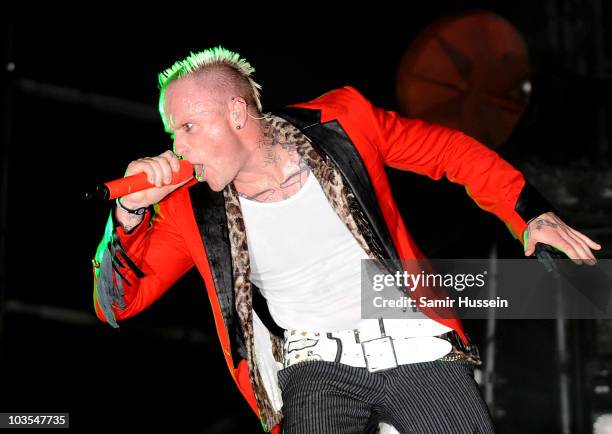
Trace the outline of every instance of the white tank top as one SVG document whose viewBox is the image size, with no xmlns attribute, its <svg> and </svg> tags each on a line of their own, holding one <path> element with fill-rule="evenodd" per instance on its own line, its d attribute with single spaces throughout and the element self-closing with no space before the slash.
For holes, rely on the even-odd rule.
<svg viewBox="0 0 612 434">
<path fill-rule="evenodd" d="M 294 195 L 284 201 L 265 203 L 250 200 L 240 197 L 241 207 L 245 223 L 251 270 L 251 281 L 259 287 L 267 302 L 271 316 L 280 327 L 290 330 L 297 329 L 332 331 L 356 328 L 361 320 L 361 260 L 369 257 L 332 208 L 314 175 L 310 171 L 305 185 Z M 422 315 L 424 319 L 415 319 L 414 326 L 418 327 L 435 325 L 436 333 L 451 330 Z"/>
</svg>

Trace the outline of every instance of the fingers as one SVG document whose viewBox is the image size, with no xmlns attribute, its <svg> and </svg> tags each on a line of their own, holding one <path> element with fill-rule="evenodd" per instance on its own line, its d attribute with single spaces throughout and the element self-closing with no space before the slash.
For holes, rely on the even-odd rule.
<svg viewBox="0 0 612 434">
<path fill-rule="evenodd" d="M 158 176 L 156 180 L 161 181 L 154 184 L 158 187 L 160 187 L 163 185 L 167 185 L 172 182 L 173 172 L 178 170 L 178 159 L 176 157 L 172 152 L 173 151 L 168 150 L 159 156 L 152 159 L 152 162 Z M 175 166 L 177 169 L 174 169 Z"/>
<path fill-rule="evenodd" d="M 126 176 L 136 173 L 143 172 L 147 173 L 147 178 L 149 182 L 159 188 L 172 182 L 173 172 L 178 172 L 180 168 L 179 161 L 173 152 L 169 150 L 156 157 L 148 157 L 142 158 L 130 163 L 126 172 Z"/>
<path fill-rule="evenodd" d="M 573 244 L 568 241 L 564 239 L 560 240 L 549 244 L 556 248 L 562 252 L 576 264 L 579 265 L 583 263 L 580 257 Z"/>
<path fill-rule="evenodd" d="M 536 245 L 538 241 L 534 239 L 530 236 L 531 234 L 529 227 L 525 229 L 524 236 L 524 252 L 525 256 L 530 256 L 534 254 Z"/>
<path fill-rule="evenodd" d="M 601 249 L 601 245 L 597 243 L 592 240 L 587 236 L 576 230 L 570 227 L 569 230 L 583 241 L 592 249 L 599 250 Z"/>
<path fill-rule="evenodd" d="M 602 247 L 584 235 L 568 226 L 554 214 L 545 219 L 531 223 L 525 233 L 525 255 L 530 256 L 534 253 L 536 244 L 539 242 L 550 245 L 561 251 L 576 264 L 580 264 L 585 263 L 589 265 L 595 265 L 597 261 L 590 248 L 598 250 Z"/>
<path fill-rule="evenodd" d="M 174 152 L 170 150 L 168 150 L 160 155 L 160 157 L 164 158 L 168 161 L 173 172 L 178 172 L 180 169 L 180 165 L 179 160 Z"/>
<path fill-rule="evenodd" d="M 589 265 L 595 265 L 596 260 L 590 249 L 583 240 L 577 237 L 568 230 L 566 234 L 568 244 L 571 245 L 576 255 L 573 259 L 575 263 L 585 263 Z"/>
<path fill-rule="evenodd" d="M 595 243 L 586 236 L 577 231 L 566 224 L 562 224 L 560 228 L 560 234 L 569 247 L 568 256 L 577 264 L 585 263 L 589 265 L 595 265 L 597 261 L 591 249 L 592 248 L 598 250 L 602 247 L 599 244 Z"/>
<path fill-rule="evenodd" d="M 165 183 L 167 183 L 166 180 L 170 171 L 167 163 L 164 165 L 161 159 L 155 158 L 145 158 L 144 161 L 148 163 L 153 173 L 153 180 L 148 180 L 157 187 L 161 187 Z"/>
<path fill-rule="evenodd" d="M 536 241 L 530 238 L 528 238 L 524 246 L 524 252 L 525 256 L 530 256 L 534 254 L 535 249 Z"/>
<path fill-rule="evenodd" d="M 590 249 L 585 243 L 566 232 L 565 237 L 561 243 L 560 250 L 564 252 L 573 262 L 579 265 L 583 263 L 590 265 L 595 265 L 596 259 Z"/>
<path fill-rule="evenodd" d="M 192 179 L 190 179 L 179 184 L 172 184 L 173 175 L 180 170 L 180 164 L 178 159 L 172 151 L 167 151 L 155 157 L 146 157 L 131 162 L 128 167 L 124 176 L 128 176 L 140 173 L 145 173 L 150 184 L 155 186 L 141 191 L 137 191 L 126 195 L 122 197 L 122 203 L 129 208 L 138 208 L 147 206 L 157 203 L 166 196 L 176 189 Z"/>
</svg>

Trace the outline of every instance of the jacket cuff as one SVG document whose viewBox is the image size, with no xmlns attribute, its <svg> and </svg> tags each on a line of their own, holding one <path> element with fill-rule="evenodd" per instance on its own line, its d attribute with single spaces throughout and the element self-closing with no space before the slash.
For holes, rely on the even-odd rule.
<svg viewBox="0 0 612 434">
<path fill-rule="evenodd" d="M 144 234 L 149 225 L 151 212 L 147 212 L 142 222 L 126 234 L 123 228 L 116 220 L 112 209 L 106 225 L 104 236 L 98 247 L 93 261 L 94 281 L 94 307 L 99 317 L 103 316 L 105 321 L 115 328 L 119 328 L 115 314 L 115 309 L 124 310 L 127 304 L 124 298 L 126 286 L 131 287 L 135 280 L 142 278 L 145 274 L 128 255 L 122 241 L 130 244 Z"/>
<path fill-rule="evenodd" d="M 146 229 L 142 229 L 148 227 L 152 217 L 155 212 L 153 205 L 149 206 L 146 211 L 143 215 L 142 221 L 133 227 L 128 231 L 124 229 L 123 225 L 120 224 L 115 215 L 116 205 L 111 209 L 111 216 L 113 227 L 117 233 L 121 238 L 128 236 L 136 235 Z"/>
<path fill-rule="evenodd" d="M 514 211 L 528 224 L 530 221 L 544 213 L 552 211 L 557 214 L 556 210 L 540 193 L 531 183 L 525 179 L 525 184 L 515 205 Z"/>
</svg>

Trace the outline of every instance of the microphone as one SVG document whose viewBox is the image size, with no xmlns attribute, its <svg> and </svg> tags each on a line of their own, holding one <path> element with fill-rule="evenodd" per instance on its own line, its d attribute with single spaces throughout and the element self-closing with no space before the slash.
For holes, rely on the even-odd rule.
<svg viewBox="0 0 612 434">
<path fill-rule="evenodd" d="M 96 186 L 95 190 L 85 193 L 85 198 L 88 199 L 98 198 L 111 200 L 132 193 L 155 187 L 155 184 L 149 183 L 146 172 L 142 172 L 132 175 L 104 183 L 100 185 Z M 170 184 L 178 184 L 187 180 L 193 176 L 193 168 L 192 164 L 185 160 L 179 160 L 180 167 L 178 172 L 172 172 L 172 180 Z"/>
</svg>

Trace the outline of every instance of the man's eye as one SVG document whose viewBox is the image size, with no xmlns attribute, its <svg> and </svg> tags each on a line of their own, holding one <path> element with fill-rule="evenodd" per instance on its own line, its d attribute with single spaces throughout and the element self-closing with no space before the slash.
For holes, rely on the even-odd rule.
<svg viewBox="0 0 612 434">
<path fill-rule="evenodd" d="M 187 123 L 184 125 L 184 129 L 187 131 L 189 131 L 193 128 L 193 124 L 191 123 Z"/>
</svg>

